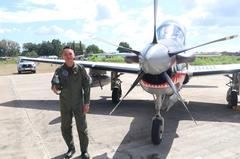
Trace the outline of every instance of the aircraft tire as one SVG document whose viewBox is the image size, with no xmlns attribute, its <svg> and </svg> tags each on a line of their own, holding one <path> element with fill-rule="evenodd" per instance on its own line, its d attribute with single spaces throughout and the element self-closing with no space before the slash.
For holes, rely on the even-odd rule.
<svg viewBox="0 0 240 159">
<path fill-rule="evenodd" d="M 238 95 L 236 91 L 231 91 L 229 103 L 229 105 L 232 109 L 233 106 L 237 106 L 238 100 Z"/>
<path fill-rule="evenodd" d="M 237 91 L 233 91 L 230 87 L 227 92 L 227 98 L 226 99 L 228 103 L 229 108 L 233 108 L 232 107 L 237 105 L 238 101 L 238 95 Z"/>
<path fill-rule="evenodd" d="M 113 88 L 112 93 L 112 101 L 115 105 L 116 104 L 120 101 L 120 99 L 122 93 L 121 88 Z"/>
<path fill-rule="evenodd" d="M 162 120 L 159 118 L 155 117 L 152 122 L 151 138 L 153 143 L 153 144 L 158 145 L 160 144 L 162 140 L 163 130 L 162 126 L 163 124 L 163 120 Z"/>
</svg>

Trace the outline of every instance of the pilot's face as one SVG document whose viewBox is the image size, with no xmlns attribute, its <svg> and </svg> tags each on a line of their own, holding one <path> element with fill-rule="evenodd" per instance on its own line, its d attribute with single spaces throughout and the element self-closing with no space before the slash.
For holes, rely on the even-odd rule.
<svg viewBox="0 0 240 159">
<path fill-rule="evenodd" d="M 62 55 L 62 56 L 66 63 L 72 63 L 74 61 L 75 55 L 73 50 L 71 49 L 64 49 Z"/>
</svg>

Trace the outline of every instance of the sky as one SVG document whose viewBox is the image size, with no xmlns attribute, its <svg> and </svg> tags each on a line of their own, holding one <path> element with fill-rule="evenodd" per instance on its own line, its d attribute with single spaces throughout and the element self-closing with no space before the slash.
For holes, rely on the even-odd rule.
<svg viewBox="0 0 240 159">
<path fill-rule="evenodd" d="M 152 41 L 153 37 L 153 0 L 0 0 L 0 40 L 4 39 L 16 41 L 21 45 L 28 42 L 39 43 L 43 41 L 50 41 L 53 39 L 58 39 L 62 42 L 68 42 L 73 41 L 77 42 L 81 41 L 86 45 L 96 44 L 106 52 L 111 52 L 116 51 L 116 47 L 107 44 L 94 39 L 93 37 L 100 38 L 115 44 L 119 44 L 122 41 L 128 42 L 133 49 L 141 51 L 146 45 Z M 158 0 L 157 26 L 166 20 L 175 20 L 185 26 L 186 30 L 186 46 L 190 47 L 227 36 L 236 34 L 240 34 L 240 17 L 239 0 Z M 240 37 L 233 40 L 218 43 L 193 50 L 195 51 L 240 51 Z"/>
</svg>

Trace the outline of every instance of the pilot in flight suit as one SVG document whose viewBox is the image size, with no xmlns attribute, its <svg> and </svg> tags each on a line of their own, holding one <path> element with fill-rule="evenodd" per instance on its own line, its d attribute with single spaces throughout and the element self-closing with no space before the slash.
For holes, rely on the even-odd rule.
<svg viewBox="0 0 240 159">
<path fill-rule="evenodd" d="M 73 61 L 74 55 L 73 50 L 66 46 L 63 50 L 63 58 L 65 58 L 65 63 L 58 68 L 56 70 L 51 82 L 52 84 L 52 90 L 57 94 L 59 94 L 60 98 L 61 125 L 62 135 L 68 147 L 68 151 L 65 155 L 65 158 L 71 158 L 75 151 L 72 133 L 72 120 L 73 116 L 75 117 L 76 125 L 79 137 L 80 143 L 80 148 L 82 153 L 81 156 L 84 159 L 88 159 L 89 157 L 88 150 L 87 152 L 89 142 L 87 126 L 86 117 L 86 113 L 89 109 L 90 97 L 90 78 L 86 72 L 85 68 L 81 65 L 77 64 Z M 64 57 L 65 56 L 70 56 L 70 67 L 68 61 L 68 57 Z"/>
</svg>

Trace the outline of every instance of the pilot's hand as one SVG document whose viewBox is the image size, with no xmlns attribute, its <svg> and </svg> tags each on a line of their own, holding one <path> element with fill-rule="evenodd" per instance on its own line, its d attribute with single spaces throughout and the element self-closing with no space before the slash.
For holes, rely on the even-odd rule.
<svg viewBox="0 0 240 159">
<path fill-rule="evenodd" d="M 61 94 L 60 93 L 60 91 L 56 85 L 53 85 L 52 87 L 52 91 L 57 95 Z"/>
<path fill-rule="evenodd" d="M 84 104 L 83 107 L 83 113 L 88 113 L 90 108 L 89 105 L 90 104 Z"/>
</svg>

